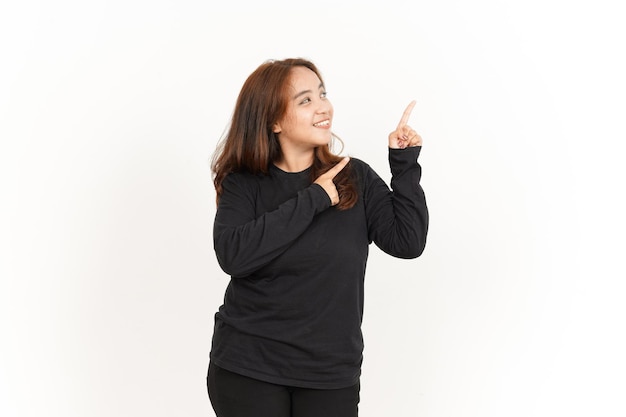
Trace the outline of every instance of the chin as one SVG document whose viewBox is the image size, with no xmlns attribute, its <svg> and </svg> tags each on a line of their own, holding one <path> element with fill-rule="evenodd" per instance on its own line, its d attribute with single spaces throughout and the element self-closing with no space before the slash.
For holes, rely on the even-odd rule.
<svg viewBox="0 0 626 417">
<path fill-rule="evenodd" d="M 331 143 L 332 139 L 332 134 L 329 133 L 327 136 L 327 137 L 322 138 L 320 142 L 321 142 L 320 145 L 329 145 Z"/>
</svg>

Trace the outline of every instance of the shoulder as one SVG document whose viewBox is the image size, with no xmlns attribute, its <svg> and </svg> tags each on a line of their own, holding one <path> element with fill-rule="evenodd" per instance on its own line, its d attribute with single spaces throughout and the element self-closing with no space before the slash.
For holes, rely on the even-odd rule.
<svg viewBox="0 0 626 417">
<path fill-rule="evenodd" d="M 372 167 L 368 163 L 361 159 L 357 158 L 351 157 L 350 161 L 352 170 L 353 170 L 353 175 L 355 175 L 358 180 L 364 180 L 373 176 L 378 178 L 378 176 Z"/>
<path fill-rule="evenodd" d="M 350 163 L 351 167 L 357 174 L 366 172 L 372 170 L 372 169 L 369 164 L 364 161 L 361 159 L 353 157 L 350 158 Z"/>
<path fill-rule="evenodd" d="M 263 179 L 264 175 L 258 175 L 252 174 L 248 172 L 232 172 L 227 175 L 224 179 L 222 183 L 222 187 L 225 192 L 248 192 L 253 191 L 258 189 L 260 181 Z"/>
<path fill-rule="evenodd" d="M 253 174 L 246 171 L 240 171 L 236 172 L 232 172 L 226 175 L 224 179 L 224 182 L 239 184 L 252 183 L 260 181 L 266 175 L 260 174 Z"/>
<path fill-rule="evenodd" d="M 370 165 L 362 159 L 351 157 L 350 162 L 351 170 L 352 170 L 350 174 L 357 185 L 360 195 L 365 195 L 369 189 L 380 181 L 380 177 Z"/>
</svg>

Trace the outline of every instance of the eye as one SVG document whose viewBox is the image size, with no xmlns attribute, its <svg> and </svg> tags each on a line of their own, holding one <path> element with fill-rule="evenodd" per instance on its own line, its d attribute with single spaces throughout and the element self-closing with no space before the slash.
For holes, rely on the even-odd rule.
<svg viewBox="0 0 626 417">
<path fill-rule="evenodd" d="M 324 91 L 322 93 L 321 91 L 320 97 L 323 98 L 327 98 L 327 93 L 328 92 Z"/>
<path fill-rule="evenodd" d="M 303 99 L 300 103 L 301 104 L 306 104 L 312 101 L 311 100 L 311 99 L 307 97 Z"/>
</svg>

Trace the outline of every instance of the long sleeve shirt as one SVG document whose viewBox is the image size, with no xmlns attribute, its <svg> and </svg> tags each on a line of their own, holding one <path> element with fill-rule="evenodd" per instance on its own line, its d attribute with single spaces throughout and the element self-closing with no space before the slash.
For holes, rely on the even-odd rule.
<svg viewBox="0 0 626 417">
<path fill-rule="evenodd" d="M 415 258 L 424 251 L 428 226 L 428 213 L 424 193 L 420 185 L 421 168 L 417 161 L 421 146 L 403 149 L 389 149 L 389 160 L 392 176 L 390 189 L 368 164 L 353 157 L 350 162 L 359 195 L 356 205 L 346 211 L 337 209 L 321 186 L 311 182 L 309 169 L 295 173 L 285 172 L 272 165 L 267 175 L 240 173 L 229 174 L 224 180 L 214 223 L 214 247 L 220 267 L 231 276 L 222 305 L 216 314 L 210 361 L 223 368 L 252 378 L 283 385 L 323 389 L 343 388 L 355 384 L 359 380 L 364 345 L 361 329 L 364 295 L 364 282 L 369 246 L 373 241 L 384 252 L 399 258 Z"/>
</svg>

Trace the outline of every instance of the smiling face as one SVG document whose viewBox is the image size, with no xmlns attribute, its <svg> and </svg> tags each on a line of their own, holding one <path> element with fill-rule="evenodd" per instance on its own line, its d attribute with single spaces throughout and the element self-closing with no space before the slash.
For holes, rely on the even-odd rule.
<svg viewBox="0 0 626 417">
<path fill-rule="evenodd" d="M 298 66 L 292 69 L 289 82 L 290 86 L 285 115 L 274 125 L 273 130 L 277 134 L 283 154 L 296 153 L 312 153 L 315 147 L 328 145 L 332 137 L 331 131 L 333 111 L 332 105 L 326 97 L 325 87 L 315 73 L 306 67 Z"/>
</svg>

